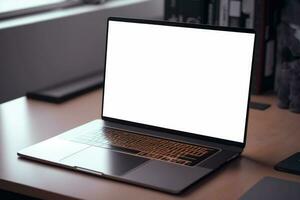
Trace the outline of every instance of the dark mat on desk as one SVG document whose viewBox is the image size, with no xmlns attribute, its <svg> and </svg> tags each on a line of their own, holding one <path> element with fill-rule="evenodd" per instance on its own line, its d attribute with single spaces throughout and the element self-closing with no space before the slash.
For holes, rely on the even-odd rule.
<svg viewBox="0 0 300 200">
<path fill-rule="evenodd" d="M 296 182 L 272 177 L 265 177 L 257 183 L 240 198 L 240 200 L 269 200 L 267 199 L 274 200 L 299 200 L 300 198 L 300 182 Z"/>
<path fill-rule="evenodd" d="M 37 91 L 29 92 L 25 95 L 29 98 L 37 100 L 44 101 L 52 103 L 62 103 L 66 101 L 101 87 L 103 83 L 103 75 L 100 73 L 95 73 L 88 76 L 84 77 L 83 78 L 70 81 L 50 87 L 42 89 Z"/>
<path fill-rule="evenodd" d="M 255 102 L 250 102 L 249 106 L 251 109 L 262 110 L 262 111 L 267 109 L 272 105 L 263 103 Z"/>
<path fill-rule="evenodd" d="M 298 152 L 294 154 L 278 163 L 274 168 L 277 170 L 293 174 L 300 175 L 300 152 Z M 299 198 L 300 200 L 300 197 Z"/>
<path fill-rule="evenodd" d="M 39 200 L 39 199 L 23 195 L 7 191 L 3 190 L 0 190 L 0 198 L 4 200 Z"/>
</svg>

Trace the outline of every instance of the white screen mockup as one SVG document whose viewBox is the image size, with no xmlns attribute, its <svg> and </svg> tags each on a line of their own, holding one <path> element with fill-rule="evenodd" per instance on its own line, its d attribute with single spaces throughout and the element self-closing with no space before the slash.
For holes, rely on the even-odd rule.
<svg viewBox="0 0 300 200">
<path fill-rule="evenodd" d="M 103 110 L 103 116 L 118 119 L 206 136 L 238 142 L 243 142 L 244 138 L 251 68 L 254 44 L 254 33 L 233 32 L 203 29 L 134 23 L 114 21 L 109 21 L 107 53 Z"/>
</svg>

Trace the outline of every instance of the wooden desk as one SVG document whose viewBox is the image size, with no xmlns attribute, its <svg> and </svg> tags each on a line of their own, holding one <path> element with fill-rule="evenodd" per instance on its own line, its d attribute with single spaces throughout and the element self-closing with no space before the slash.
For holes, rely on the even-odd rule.
<svg viewBox="0 0 300 200">
<path fill-rule="evenodd" d="M 16 154 L 18 150 L 56 135 L 67 130 L 100 117 L 101 92 L 96 91 L 60 105 L 56 105 L 20 98 L 0 106 L 0 189 L 7 190 L 23 194 L 46 199 L 70 199 L 74 198 L 91 199 L 136 199 L 151 200 L 158 199 L 162 200 L 173 199 L 235 199 L 239 197 L 260 179 L 265 176 L 271 176 L 294 180 L 300 182 L 300 176 L 292 175 L 275 171 L 273 167 L 277 162 L 300 150 L 300 115 L 294 114 L 286 110 L 281 110 L 276 107 L 275 97 L 270 96 L 262 97 L 253 97 L 254 100 L 273 104 L 267 111 L 250 110 L 247 145 L 242 157 L 230 163 L 206 179 L 193 186 L 181 195 L 175 196 L 135 186 L 64 169 L 17 158 Z"/>
</svg>

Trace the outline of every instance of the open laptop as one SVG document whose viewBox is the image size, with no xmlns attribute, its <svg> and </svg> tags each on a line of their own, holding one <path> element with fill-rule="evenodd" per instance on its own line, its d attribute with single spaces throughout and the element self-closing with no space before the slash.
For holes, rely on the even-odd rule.
<svg viewBox="0 0 300 200">
<path fill-rule="evenodd" d="M 246 143 L 246 132 L 248 111 L 250 82 L 255 35 L 253 31 L 241 29 L 145 20 L 117 18 L 108 18 L 107 30 L 106 59 L 101 118 L 24 149 L 18 152 L 19 156 L 72 169 L 163 191 L 171 193 L 179 193 L 192 184 L 208 175 L 224 164 L 240 155 Z"/>
</svg>

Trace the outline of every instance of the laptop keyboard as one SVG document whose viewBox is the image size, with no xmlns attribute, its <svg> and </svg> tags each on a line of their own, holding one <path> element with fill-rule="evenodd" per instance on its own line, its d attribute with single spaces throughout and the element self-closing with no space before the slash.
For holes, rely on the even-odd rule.
<svg viewBox="0 0 300 200">
<path fill-rule="evenodd" d="M 147 158 L 152 159 L 174 163 L 187 166 L 193 166 L 213 155 L 220 150 L 214 148 L 180 142 L 177 141 L 139 134 L 111 128 L 103 127 L 101 131 L 99 132 L 94 131 L 81 133 L 76 135 L 68 134 L 63 137 L 65 139 L 76 142 L 109 149 Z"/>
</svg>

